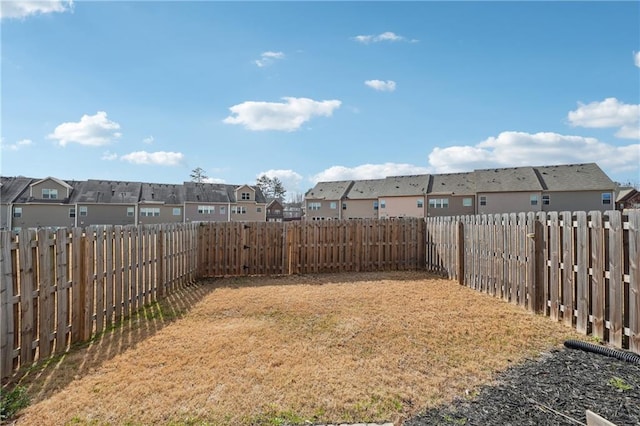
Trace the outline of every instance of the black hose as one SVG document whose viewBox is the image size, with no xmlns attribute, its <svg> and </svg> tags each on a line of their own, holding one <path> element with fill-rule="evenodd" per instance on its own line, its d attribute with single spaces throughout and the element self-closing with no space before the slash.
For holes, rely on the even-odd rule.
<svg viewBox="0 0 640 426">
<path fill-rule="evenodd" d="M 563 343 L 565 347 L 573 349 L 579 349 L 587 352 L 591 352 L 629 362 L 640 365 L 640 355 L 631 352 L 619 350 L 578 340 L 568 340 Z"/>
</svg>

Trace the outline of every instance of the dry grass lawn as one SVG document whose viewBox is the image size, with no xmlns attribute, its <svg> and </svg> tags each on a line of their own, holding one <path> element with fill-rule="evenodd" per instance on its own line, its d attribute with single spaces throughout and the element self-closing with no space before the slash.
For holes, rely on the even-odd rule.
<svg viewBox="0 0 640 426">
<path fill-rule="evenodd" d="M 475 387 L 490 380 L 495 372 L 561 344 L 564 339 L 578 337 L 570 328 L 449 281 L 418 272 L 394 272 L 264 278 L 233 278 L 208 281 L 183 289 L 91 342 L 28 373 L 21 379 L 33 401 L 19 416 L 18 425 L 93 424 L 270 424 L 284 424 L 400 421 L 421 410 L 473 392 Z"/>
</svg>

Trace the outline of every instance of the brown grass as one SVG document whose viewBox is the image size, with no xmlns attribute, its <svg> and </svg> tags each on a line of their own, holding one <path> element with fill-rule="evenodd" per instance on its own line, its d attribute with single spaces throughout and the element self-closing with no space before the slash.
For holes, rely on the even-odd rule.
<svg viewBox="0 0 640 426">
<path fill-rule="evenodd" d="M 34 400 L 19 418 L 18 424 L 256 424 L 370 422 L 393 421 L 397 423 L 420 410 L 462 396 L 491 379 L 493 373 L 560 344 L 565 339 L 578 337 L 571 329 L 494 298 L 424 273 L 393 273 L 324 275 L 275 278 L 239 278 L 209 281 L 182 290 L 125 323 L 118 331 L 107 333 L 90 344 L 27 374 L 22 380 Z"/>
</svg>

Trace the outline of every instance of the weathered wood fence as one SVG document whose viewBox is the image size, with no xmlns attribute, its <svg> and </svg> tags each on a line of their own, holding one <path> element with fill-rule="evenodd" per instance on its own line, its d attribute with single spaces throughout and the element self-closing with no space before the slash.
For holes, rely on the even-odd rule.
<svg viewBox="0 0 640 426">
<path fill-rule="evenodd" d="M 636 210 L 623 215 L 619 211 L 599 212 L 560 212 L 437 218 L 427 219 L 426 243 L 427 247 L 426 261 L 428 270 L 444 274 L 462 284 L 542 314 L 576 328 L 579 332 L 592 335 L 619 348 L 627 348 L 640 354 L 640 212 Z"/>
<path fill-rule="evenodd" d="M 8 377 L 16 369 L 65 351 L 74 343 L 86 341 L 112 324 L 179 287 L 197 278 L 197 225 L 160 225 L 155 226 L 114 226 L 48 230 L 22 230 L 16 235 L 9 231 L 0 231 L 0 271 L 2 282 L 0 288 L 0 368 L 3 378 Z"/>
<path fill-rule="evenodd" d="M 404 270 L 424 270 L 425 246 L 424 242 L 425 222 L 421 219 L 383 220 L 364 220 L 325 221 L 311 221 L 276 223 L 200 223 L 199 252 L 200 276 L 206 277 L 249 274 L 258 275 Z"/>
</svg>

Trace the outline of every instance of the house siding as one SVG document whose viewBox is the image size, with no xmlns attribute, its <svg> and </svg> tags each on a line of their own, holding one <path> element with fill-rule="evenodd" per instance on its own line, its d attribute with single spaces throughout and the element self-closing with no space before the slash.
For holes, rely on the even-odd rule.
<svg viewBox="0 0 640 426">
<path fill-rule="evenodd" d="M 476 199 L 474 195 L 465 195 L 461 196 L 447 195 L 428 195 L 427 197 L 426 205 L 428 217 L 452 216 L 473 215 L 476 211 Z M 444 198 L 448 199 L 448 208 L 433 208 L 429 206 L 429 200 L 445 199 Z M 463 200 L 470 197 L 471 201 L 471 206 L 464 206 Z"/>
<path fill-rule="evenodd" d="M 374 203 L 378 199 L 361 199 L 357 200 L 347 200 L 343 201 L 347 206 L 346 210 L 342 210 L 342 217 L 345 219 L 364 219 L 377 218 L 379 210 L 374 208 Z"/>
<path fill-rule="evenodd" d="M 13 205 L 12 211 L 12 215 L 16 208 L 22 208 L 21 217 L 12 217 L 11 229 L 22 228 L 57 227 L 71 227 L 75 226 L 75 218 L 69 217 L 69 209 L 75 206 L 70 205 L 43 203 L 42 204 L 34 203 L 18 203 Z"/>
<path fill-rule="evenodd" d="M 587 211 L 598 210 L 603 211 L 615 209 L 615 194 L 611 191 L 604 190 L 600 191 L 563 192 L 553 192 L 547 191 L 542 194 L 550 197 L 550 205 L 542 205 L 543 211 L 575 211 L 578 205 L 580 210 Z M 611 194 L 611 204 L 602 204 L 602 193 L 607 193 Z"/>
<path fill-rule="evenodd" d="M 47 179 L 39 183 L 33 184 L 30 189 L 30 195 L 33 199 L 40 200 L 44 199 L 44 198 L 42 193 L 43 189 L 50 189 L 57 190 L 57 200 L 65 200 L 68 196 L 68 188 L 51 179 Z"/>
<path fill-rule="evenodd" d="M 76 207 L 76 213 L 77 225 L 83 227 L 97 225 L 132 225 L 136 224 L 136 204 L 117 204 L 113 205 L 109 204 L 100 204 L 78 203 L 77 206 L 71 205 L 66 205 L 67 209 L 70 207 Z M 87 212 L 86 217 L 80 214 L 82 207 L 87 207 Z M 134 208 L 133 216 L 127 216 L 128 208 Z"/>
<path fill-rule="evenodd" d="M 426 203 L 425 196 L 412 195 L 412 196 L 395 197 L 385 196 L 381 196 L 379 199 L 379 216 L 381 219 L 388 218 L 393 218 L 408 217 L 421 218 L 425 217 L 426 209 Z M 417 205 L 418 200 L 423 200 L 423 205 L 421 209 Z M 385 200 L 385 208 L 381 208 L 381 201 Z"/>
<path fill-rule="evenodd" d="M 200 202 L 196 202 L 194 203 L 190 202 L 184 204 L 184 217 L 186 222 L 225 222 L 229 221 L 230 209 L 230 203 Z M 205 213 L 203 214 L 198 212 L 199 206 L 209 206 L 213 207 L 213 211 L 210 213 Z"/>
<path fill-rule="evenodd" d="M 477 212 L 480 214 L 490 214 L 519 212 L 542 211 L 542 203 L 541 198 L 542 192 L 530 191 L 526 192 L 478 193 L 477 196 Z M 531 205 L 531 195 L 536 195 L 538 200 L 537 205 Z M 486 205 L 481 205 L 481 198 L 486 196 Z"/>
</svg>

